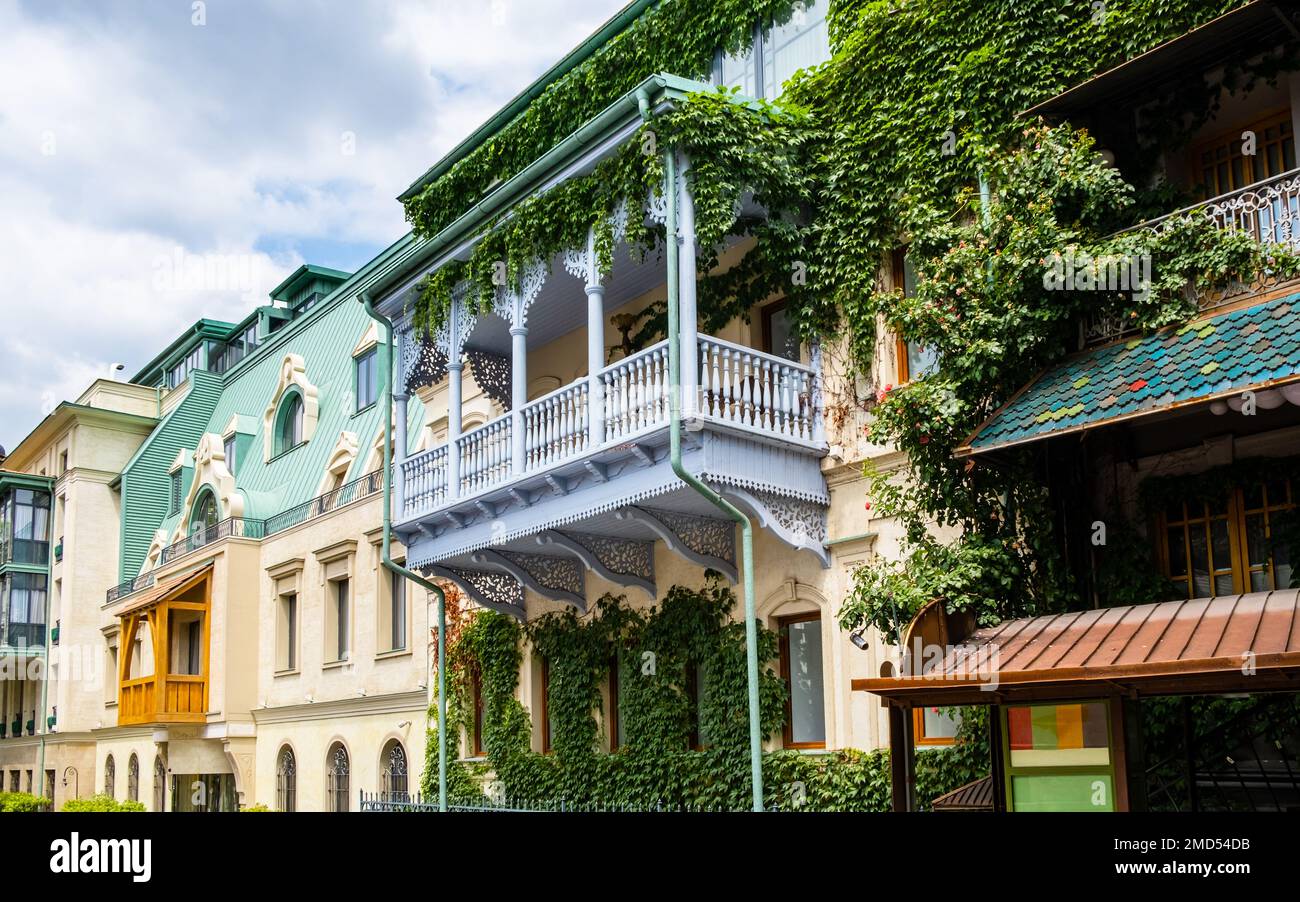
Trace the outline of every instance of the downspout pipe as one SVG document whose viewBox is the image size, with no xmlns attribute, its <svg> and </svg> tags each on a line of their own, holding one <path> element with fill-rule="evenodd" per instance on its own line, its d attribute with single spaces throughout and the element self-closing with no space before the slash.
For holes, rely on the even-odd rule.
<svg viewBox="0 0 1300 902">
<path fill-rule="evenodd" d="M 677 165 L 675 148 L 667 148 L 663 155 L 665 172 L 667 209 L 667 285 L 669 370 L 670 376 L 670 460 L 673 473 L 739 525 L 742 533 L 742 573 L 746 636 L 746 652 L 752 793 L 752 811 L 762 812 L 764 808 L 762 764 L 762 743 L 759 694 L 758 639 L 754 592 L 753 531 L 749 518 L 735 506 L 684 467 L 682 451 L 680 320 L 679 276 L 681 270 L 679 245 L 676 237 L 678 216 Z M 642 90 L 637 96 L 642 117 L 649 121 L 649 98 Z"/>
<path fill-rule="evenodd" d="M 393 561 L 391 553 L 392 404 L 392 368 L 394 336 L 391 321 L 378 313 L 368 293 L 362 292 L 360 299 L 367 313 L 377 324 L 383 333 L 385 345 L 380 358 L 379 378 L 382 386 L 381 414 L 384 418 L 384 442 L 382 487 L 383 501 L 382 565 L 386 570 L 411 581 L 435 595 L 436 601 L 438 638 L 437 659 L 437 684 L 438 706 L 437 730 L 438 742 L 438 807 L 441 812 L 447 811 L 446 658 L 446 600 L 444 591 L 434 583 Z"/>
</svg>

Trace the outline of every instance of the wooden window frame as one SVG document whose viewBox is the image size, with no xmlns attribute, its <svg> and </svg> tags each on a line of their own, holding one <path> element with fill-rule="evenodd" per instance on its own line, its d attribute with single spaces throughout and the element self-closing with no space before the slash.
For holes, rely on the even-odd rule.
<svg viewBox="0 0 1300 902">
<path fill-rule="evenodd" d="M 1287 501 L 1277 504 L 1268 495 L 1268 479 L 1260 485 L 1263 507 L 1247 507 L 1246 486 L 1239 484 L 1228 489 L 1224 515 L 1211 513 L 1210 502 L 1196 499 L 1182 499 L 1183 514 L 1181 519 L 1171 521 L 1168 516 L 1168 505 L 1157 513 L 1155 535 L 1157 558 L 1163 575 L 1176 585 L 1186 584 L 1186 599 L 1201 597 L 1195 594 L 1191 551 L 1190 528 L 1205 528 L 1207 549 L 1212 556 L 1212 536 L 1209 531 L 1210 523 L 1220 519 L 1225 520 L 1228 527 L 1230 567 L 1210 570 L 1212 597 L 1218 594 L 1213 585 L 1217 577 L 1230 575 L 1233 583 L 1232 595 L 1251 593 L 1250 576 L 1252 572 L 1268 572 L 1271 583 L 1276 586 L 1275 564 L 1270 553 L 1267 571 L 1262 571 L 1249 562 L 1249 544 L 1248 517 L 1263 514 L 1266 531 L 1271 532 L 1273 516 L 1296 508 L 1296 487 L 1290 479 L 1283 477 L 1281 481 L 1287 488 Z M 1172 576 L 1168 530 L 1182 527 L 1183 534 L 1183 552 L 1188 566 L 1184 576 Z M 1200 512 L 1193 512 L 1192 505 L 1201 505 Z"/>
<path fill-rule="evenodd" d="M 474 667 L 471 677 L 471 699 L 473 707 L 473 726 L 469 744 L 471 756 L 477 758 L 485 757 L 486 753 L 483 744 L 484 704 L 481 677 L 477 667 Z"/>
<path fill-rule="evenodd" d="M 607 727 L 609 736 L 609 752 L 617 751 L 623 742 L 619 725 L 619 659 L 617 653 L 610 659 L 609 670 L 609 697 L 608 710 L 609 714 Z"/>
<path fill-rule="evenodd" d="M 552 750 L 552 738 L 549 717 L 549 696 L 550 670 L 548 658 L 541 657 L 541 745 L 543 754 L 549 754 Z"/>
<path fill-rule="evenodd" d="M 792 694 L 789 690 L 792 678 L 788 627 L 794 624 L 813 621 L 821 622 L 822 616 L 821 611 L 810 611 L 777 618 L 780 659 L 780 674 L 787 687 L 787 695 L 785 705 L 785 715 L 782 731 L 783 744 L 786 749 L 824 749 L 828 746 L 826 740 L 811 742 L 797 742 L 793 740 L 792 705 Z M 823 669 L 822 701 L 824 708 L 826 693 L 824 660 Z"/>
<path fill-rule="evenodd" d="M 925 708 L 934 706 L 920 706 L 912 708 L 913 724 L 913 737 L 915 746 L 940 747 L 946 747 L 955 745 L 955 737 L 927 737 L 925 733 Z"/>
<path fill-rule="evenodd" d="M 772 319 L 775 314 L 784 311 L 788 308 L 788 300 L 783 298 L 766 305 L 760 309 L 761 329 L 761 349 L 764 353 L 780 357 L 784 357 L 773 349 Z"/>
<path fill-rule="evenodd" d="M 1210 138 L 1197 142 L 1188 149 L 1188 167 L 1192 180 L 1190 188 L 1200 188 L 1202 201 L 1238 190 L 1289 170 L 1283 169 L 1278 173 L 1268 174 L 1263 171 L 1266 166 L 1258 165 L 1263 157 L 1266 161 L 1266 146 L 1263 142 L 1263 133 L 1267 128 L 1292 123 L 1291 106 L 1272 109 L 1263 115 L 1221 132 Z M 1207 184 L 1204 179 L 1204 164 L 1201 160 L 1202 155 L 1223 146 L 1236 146 L 1239 151 L 1242 131 L 1255 131 L 1257 138 L 1256 154 L 1248 157 L 1239 153 L 1226 157 L 1230 167 L 1233 158 L 1242 159 L 1243 183 L 1235 187 L 1226 187 Z M 1296 137 L 1293 129 L 1291 137 L 1294 151 Z M 1216 162 L 1212 160 L 1210 164 L 1212 169 Z"/>
</svg>

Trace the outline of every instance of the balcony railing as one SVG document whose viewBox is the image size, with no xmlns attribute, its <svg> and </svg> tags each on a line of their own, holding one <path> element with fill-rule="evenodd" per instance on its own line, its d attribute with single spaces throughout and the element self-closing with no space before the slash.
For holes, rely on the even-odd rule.
<svg viewBox="0 0 1300 902">
<path fill-rule="evenodd" d="M 229 518 L 214 525 L 198 529 L 183 539 L 163 549 L 159 557 L 159 564 L 164 565 L 181 557 L 223 539 L 234 537 L 241 538 L 260 539 L 266 536 L 266 521 L 240 518 Z"/>
<path fill-rule="evenodd" d="M 150 571 L 133 579 L 125 581 L 117 586 L 110 588 L 107 592 L 106 603 L 111 603 L 121 598 L 155 585 L 155 571 Z"/>
<path fill-rule="evenodd" d="M 1257 240 L 1285 245 L 1300 250 L 1300 167 L 1135 226 L 1126 232 L 1146 231 L 1157 234 L 1171 227 L 1174 223 L 1198 216 L 1208 217 L 1218 228 L 1230 232 L 1245 232 Z M 1126 337 L 1135 331 L 1128 319 L 1100 311 L 1082 323 L 1081 343 L 1087 345 L 1117 340 Z M 1198 308 L 1205 311 L 1232 301 L 1244 295 L 1269 289 L 1280 281 L 1266 272 L 1252 284 L 1235 284 L 1198 295 L 1196 301 Z"/>
<path fill-rule="evenodd" d="M 589 381 L 584 378 L 530 402 L 518 414 L 524 433 L 520 466 L 513 461 L 519 445 L 512 441 L 515 418 L 509 414 L 461 436 L 454 445 L 459 478 L 453 473 L 447 444 L 422 452 L 402 461 L 403 501 L 399 517 L 406 520 L 439 509 L 457 498 L 468 498 L 523 477 L 541 474 L 576 458 L 634 440 L 669 423 L 668 341 L 662 341 L 596 373 L 603 400 L 592 409 Z M 698 416 L 730 428 L 788 442 L 812 445 L 820 441 L 815 396 L 815 373 L 811 367 L 715 338 L 700 336 L 694 359 Z"/>
<path fill-rule="evenodd" d="M 305 522 L 379 492 L 382 488 L 383 469 L 372 472 L 337 489 L 275 515 L 265 520 L 265 535 L 269 536 Z"/>
</svg>

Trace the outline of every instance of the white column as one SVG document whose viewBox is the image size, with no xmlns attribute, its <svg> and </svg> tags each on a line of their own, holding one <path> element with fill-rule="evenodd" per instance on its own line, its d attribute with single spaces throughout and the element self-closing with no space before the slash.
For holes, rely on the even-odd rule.
<svg viewBox="0 0 1300 902">
<path fill-rule="evenodd" d="M 394 496 L 394 503 L 397 519 L 401 520 L 405 519 L 405 492 L 403 464 L 407 457 L 408 441 L 407 432 L 408 396 L 403 385 L 394 395 L 396 409 L 395 438 L 393 457 L 394 472 L 393 476 Z"/>
<path fill-rule="evenodd" d="M 823 358 L 820 340 L 814 339 L 811 344 L 811 352 L 812 384 L 810 394 L 812 406 L 812 438 L 814 442 L 822 443 L 826 441 L 823 411 Z"/>
<path fill-rule="evenodd" d="M 449 389 L 448 412 L 447 498 L 457 498 L 460 493 L 460 460 L 458 442 L 462 432 L 463 398 L 463 365 L 460 354 L 461 343 L 459 337 L 462 326 L 460 322 L 462 312 L 459 298 L 453 294 L 449 312 L 448 347 L 444 349 L 447 354 L 448 382 Z"/>
<path fill-rule="evenodd" d="M 689 159 L 683 154 L 679 154 L 679 217 L 679 284 L 681 383 L 681 412 L 683 417 L 695 416 L 698 411 L 698 374 L 700 355 L 697 336 L 698 314 L 697 306 L 695 214 L 692 196 L 688 184 Z"/>
<path fill-rule="evenodd" d="M 522 304 L 516 299 L 514 322 L 510 330 L 512 345 L 511 374 L 512 378 L 511 399 L 512 438 L 511 449 L 511 473 L 517 475 L 524 474 L 526 462 L 525 424 L 523 410 L 527 403 L 527 327 L 522 324 Z"/>
<path fill-rule="evenodd" d="M 589 388 L 587 420 L 589 431 L 589 447 L 597 447 L 604 443 L 605 436 L 603 386 L 601 374 L 605 361 L 604 330 L 604 288 L 595 249 L 595 230 L 588 230 L 587 261 L 588 267 L 586 291 L 587 299 L 588 381 Z"/>
</svg>

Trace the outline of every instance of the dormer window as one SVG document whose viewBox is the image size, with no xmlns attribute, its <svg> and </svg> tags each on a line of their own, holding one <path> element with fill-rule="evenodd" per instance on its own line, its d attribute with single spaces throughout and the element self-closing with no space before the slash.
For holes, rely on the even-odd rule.
<svg viewBox="0 0 1300 902">
<path fill-rule="evenodd" d="M 182 496 L 182 471 L 178 469 L 170 474 L 170 504 L 169 509 L 171 514 L 174 515 L 180 511 Z"/>
<path fill-rule="evenodd" d="M 301 396 L 296 392 L 288 394 L 282 402 L 277 422 L 275 455 L 283 454 L 304 443 L 303 425 L 304 417 L 304 406 Z"/>
<path fill-rule="evenodd" d="M 373 347 L 355 359 L 355 383 L 356 411 L 359 412 L 375 404 L 378 396 L 377 350 Z"/>
</svg>

